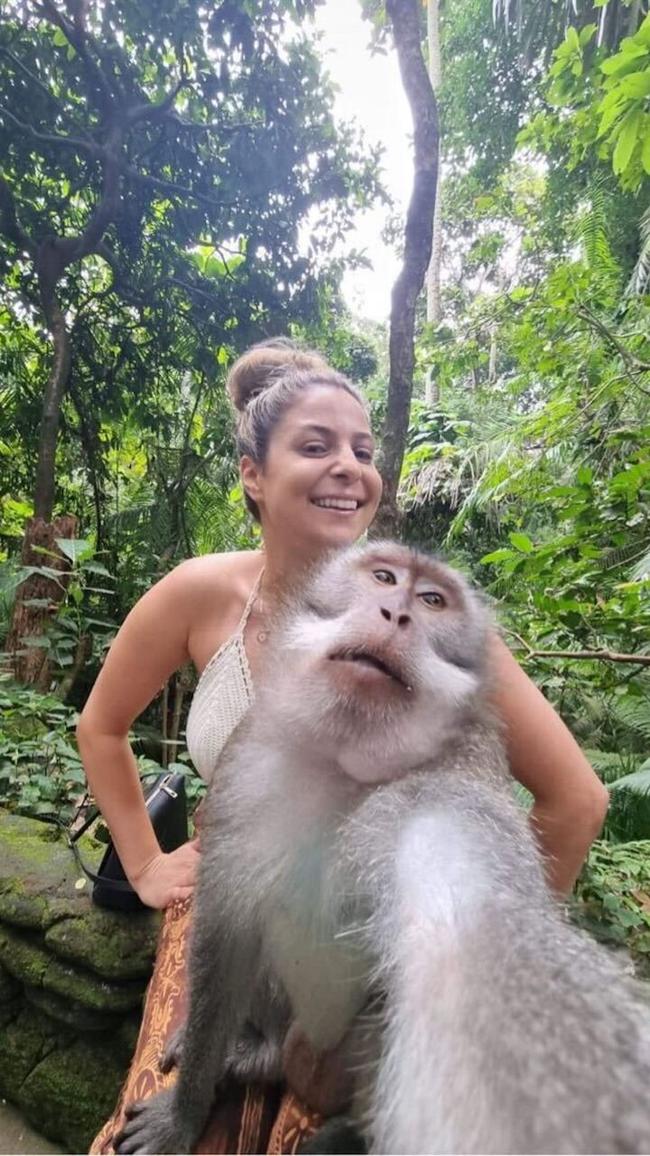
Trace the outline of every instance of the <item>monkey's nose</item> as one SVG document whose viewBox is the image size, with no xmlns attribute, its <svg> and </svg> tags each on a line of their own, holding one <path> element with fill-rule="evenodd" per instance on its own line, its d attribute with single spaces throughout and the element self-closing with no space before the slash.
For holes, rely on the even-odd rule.
<svg viewBox="0 0 650 1156">
<path fill-rule="evenodd" d="M 411 615 L 404 613 L 395 614 L 397 625 L 402 627 L 408 625 L 411 620 Z M 393 614 L 387 607 L 380 607 L 380 612 L 386 621 L 393 622 Z"/>
</svg>

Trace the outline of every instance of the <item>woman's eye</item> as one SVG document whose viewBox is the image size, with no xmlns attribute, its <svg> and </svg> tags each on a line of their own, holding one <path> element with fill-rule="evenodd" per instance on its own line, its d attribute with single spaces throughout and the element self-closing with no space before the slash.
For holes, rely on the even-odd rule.
<svg viewBox="0 0 650 1156">
<path fill-rule="evenodd" d="M 391 571 L 382 569 L 373 571 L 373 575 L 378 582 L 385 584 L 396 585 L 396 580 L 394 575 Z"/>
<path fill-rule="evenodd" d="M 316 454 L 326 452 L 326 446 L 322 443 L 309 443 L 303 447 L 304 452 L 311 454 Z"/>
<path fill-rule="evenodd" d="M 362 447 L 358 447 L 355 451 L 356 456 L 359 460 L 368 464 L 372 462 L 373 458 L 373 452 L 370 448 Z"/>
<path fill-rule="evenodd" d="M 438 609 L 443 609 L 446 605 L 446 601 L 443 595 L 438 592 L 430 591 L 432 592 L 427 592 L 420 595 L 421 599 L 429 606 Z"/>
</svg>

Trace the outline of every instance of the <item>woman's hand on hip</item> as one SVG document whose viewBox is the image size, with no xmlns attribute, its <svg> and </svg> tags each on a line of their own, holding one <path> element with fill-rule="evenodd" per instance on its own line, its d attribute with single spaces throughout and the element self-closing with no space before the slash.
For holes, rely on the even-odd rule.
<svg viewBox="0 0 650 1156">
<path fill-rule="evenodd" d="M 164 908 L 176 901 L 185 899 L 192 895 L 195 885 L 200 855 L 198 839 L 194 839 L 171 852 L 165 853 L 161 851 L 146 864 L 130 882 L 143 903 L 153 908 Z"/>
</svg>

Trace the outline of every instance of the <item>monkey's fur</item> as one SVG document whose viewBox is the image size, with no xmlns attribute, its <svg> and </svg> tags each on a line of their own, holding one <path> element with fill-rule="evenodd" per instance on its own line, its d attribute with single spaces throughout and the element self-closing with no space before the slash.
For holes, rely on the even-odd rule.
<svg viewBox="0 0 650 1156">
<path fill-rule="evenodd" d="M 304 587 L 278 630 L 254 707 L 229 742 L 205 805 L 190 964 L 190 1005 L 177 1086 L 135 1106 L 118 1142 L 118 1152 L 191 1152 L 206 1121 L 217 1083 L 229 1069 L 260 1074 L 276 1075 L 278 1047 L 291 1015 L 317 1050 L 329 1049 L 347 1034 L 353 1115 L 373 1153 L 649 1153 L 650 1013 L 608 953 L 570 926 L 545 884 L 539 852 L 524 814 L 515 802 L 498 727 L 486 707 L 489 617 L 461 577 L 433 559 L 385 542 L 338 555 Z M 255 1001 L 273 1012 L 263 1052 L 256 1052 L 250 1026 Z M 363 1015 L 371 993 L 382 993 L 381 1011 Z M 259 994 L 270 981 L 277 987 L 275 1000 Z"/>
</svg>

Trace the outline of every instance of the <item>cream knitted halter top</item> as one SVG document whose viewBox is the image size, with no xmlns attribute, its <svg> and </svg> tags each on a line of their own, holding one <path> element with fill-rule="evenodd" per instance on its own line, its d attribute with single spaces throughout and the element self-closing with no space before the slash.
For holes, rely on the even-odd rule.
<svg viewBox="0 0 650 1156">
<path fill-rule="evenodd" d="M 204 780 L 210 781 L 221 752 L 226 742 L 247 711 L 254 696 L 252 678 L 244 644 L 244 632 L 263 574 L 262 569 L 252 589 L 236 631 L 215 653 L 208 662 L 199 679 L 188 715 L 186 730 L 187 747 L 195 767 Z"/>
</svg>

